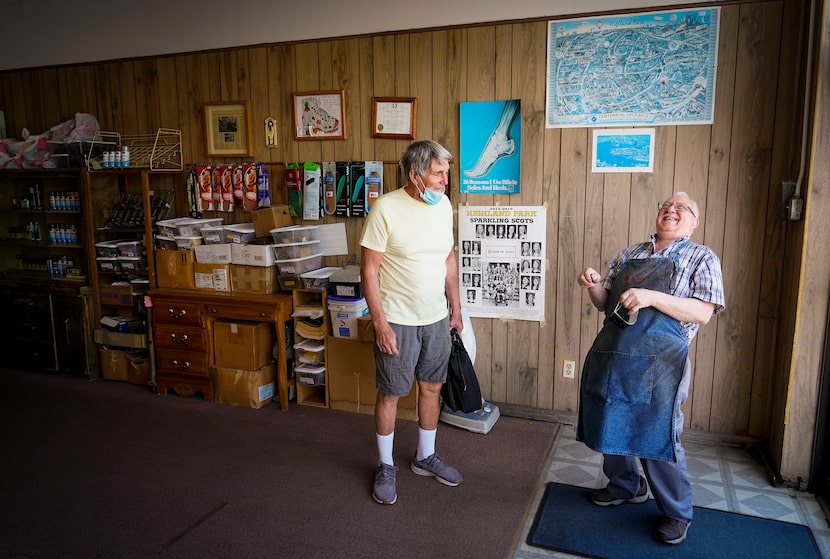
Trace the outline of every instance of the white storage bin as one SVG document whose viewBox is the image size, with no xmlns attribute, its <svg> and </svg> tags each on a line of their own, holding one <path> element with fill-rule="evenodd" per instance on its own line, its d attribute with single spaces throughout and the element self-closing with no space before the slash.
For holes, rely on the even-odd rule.
<svg viewBox="0 0 830 559">
<path fill-rule="evenodd" d="M 176 226 L 177 231 L 176 235 L 181 236 L 198 236 L 203 228 L 221 226 L 223 222 L 223 218 L 207 218 L 205 219 L 194 219 L 191 221 L 182 223 Z"/>
<path fill-rule="evenodd" d="M 118 256 L 125 257 L 140 257 L 143 252 L 143 245 L 142 241 L 133 241 L 117 242 L 118 252 Z"/>
<path fill-rule="evenodd" d="M 96 251 L 96 256 L 99 258 L 116 258 L 119 254 L 118 244 L 122 242 L 128 241 L 128 239 L 115 240 L 103 241 L 95 243 Z"/>
<path fill-rule="evenodd" d="M 269 230 L 272 236 L 275 244 L 300 243 L 318 240 L 317 233 L 318 226 L 290 226 Z"/>
<path fill-rule="evenodd" d="M 121 269 L 121 265 L 117 257 L 100 257 L 96 260 L 98 267 L 99 271 L 104 272 L 109 272 L 118 271 Z"/>
<path fill-rule="evenodd" d="M 272 245 L 274 254 L 276 259 L 280 260 L 301 258 L 312 255 L 316 252 L 320 240 L 313 240 L 311 241 L 296 243 L 278 244 Z"/>
<path fill-rule="evenodd" d="M 177 250 L 177 245 L 175 237 L 170 237 L 159 235 L 155 236 L 156 245 L 159 249 L 164 250 Z"/>
<path fill-rule="evenodd" d="M 158 234 L 163 236 L 172 237 L 180 234 L 178 227 L 198 221 L 194 218 L 186 217 L 179 217 L 166 220 L 161 220 L 156 223 L 158 230 Z"/>
<path fill-rule="evenodd" d="M 281 275 L 285 275 L 289 274 L 294 275 L 298 275 L 308 271 L 314 270 L 320 268 L 322 264 L 322 253 L 318 253 L 303 258 L 278 260 L 275 261 Z"/>
<path fill-rule="evenodd" d="M 255 231 L 253 223 L 241 223 L 239 224 L 228 225 L 224 227 L 226 241 L 236 243 L 249 243 L 255 239 Z"/>
<path fill-rule="evenodd" d="M 193 236 L 176 236 L 174 237 L 176 244 L 178 250 L 193 250 L 195 246 L 202 245 L 203 239 L 201 235 L 195 235 Z"/>
<path fill-rule="evenodd" d="M 320 386 L 325 384 L 325 365 L 301 364 L 295 367 L 294 370 L 300 383 L 313 386 Z"/>
<path fill-rule="evenodd" d="M 224 232 L 224 227 L 220 225 L 218 226 L 205 226 L 199 230 L 205 244 L 222 244 L 227 242 Z"/>
<path fill-rule="evenodd" d="M 119 257 L 118 260 L 120 267 L 122 271 L 147 271 L 147 265 L 146 258 L 142 257 Z"/>
</svg>

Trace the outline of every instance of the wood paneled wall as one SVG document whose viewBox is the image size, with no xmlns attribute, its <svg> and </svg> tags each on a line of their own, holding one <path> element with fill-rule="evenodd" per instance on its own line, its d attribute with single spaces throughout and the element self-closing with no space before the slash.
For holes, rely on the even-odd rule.
<svg viewBox="0 0 830 559">
<path fill-rule="evenodd" d="M 603 270 L 613 255 L 626 245 L 646 239 L 653 229 L 656 203 L 679 189 L 690 193 L 700 204 L 703 219 L 693 239 L 711 246 L 721 258 L 726 280 L 727 311 L 701 329 L 691 351 L 696 373 L 691 398 L 685 407 L 688 427 L 702 431 L 765 438 L 770 437 L 770 412 L 784 397 L 773 392 L 789 369 L 779 347 L 784 226 L 776 217 L 776 182 L 795 178 L 801 139 L 798 130 L 801 71 L 802 0 L 776 0 L 729 5 L 722 8 L 714 124 L 657 128 L 654 172 L 650 174 L 595 174 L 590 172 L 590 129 L 545 129 L 546 21 L 534 21 L 267 46 L 94 64 L 0 73 L 0 100 L 11 136 L 26 127 L 35 134 L 82 111 L 97 115 L 103 129 L 133 134 L 154 132 L 158 127 L 182 129 L 185 162 L 206 162 L 201 107 L 206 102 L 251 99 L 254 160 L 272 163 L 272 182 L 282 193 L 281 162 L 340 160 L 387 160 L 386 190 L 397 187 L 394 163 L 409 142 L 370 137 L 372 96 L 416 96 L 418 104 L 417 129 L 419 138 L 433 138 L 459 153 L 459 102 L 522 99 L 522 193 L 515 195 L 461 195 L 454 183 L 452 200 L 473 205 L 546 205 L 548 218 L 547 293 L 544 323 L 475 318 L 478 372 L 487 400 L 573 415 L 578 408 L 578 381 L 562 378 L 563 359 L 575 359 L 580 366 L 602 320 L 574 279 L 586 264 Z M 340 141 L 294 141 L 291 105 L 293 92 L 344 89 L 348 138 Z M 270 115 L 278 120 L 278 148 L 265 148 L 264 119 Z M 362 219 L 346 219 L 349 246 L 355 256 Z"/>
</svg>

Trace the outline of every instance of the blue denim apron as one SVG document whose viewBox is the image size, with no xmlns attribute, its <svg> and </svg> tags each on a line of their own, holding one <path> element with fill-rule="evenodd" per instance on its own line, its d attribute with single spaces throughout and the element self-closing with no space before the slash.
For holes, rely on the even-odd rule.
<svg viewBox="0 0 830 559">
<path fill-rule="evenodd" d="M 680 405 L 676 398 L 688 354 L 688 344 L 678 321 L 651 307 L 640 309 L 635 323 L 631 325 L 612 317 L 620 296 L 627 288 L 638 287 L 669 293 L 676 264 L 670 257 L 629 260 L 623 264 L 613 284 L 606 306 L 606 319 L 586 358 L 582 374 L 577 439 L 596 451 L 606 454 L 627 455 L 672 462 L 676 461 L 674 417 Z"/>
</svg>

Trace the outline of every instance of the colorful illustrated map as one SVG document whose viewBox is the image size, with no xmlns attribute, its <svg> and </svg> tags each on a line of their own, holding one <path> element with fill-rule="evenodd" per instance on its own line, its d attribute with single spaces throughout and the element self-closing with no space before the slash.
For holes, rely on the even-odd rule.
<svg viewBox="0 0 830 559">
<path fill-rule="evenodd" d="M 583 127 L 587 126 L 703 124 L 712 122 L 717 58 L 719 8 L 682 10 L 574 20 L 553 21 L 549 23 L 547 102 L 547 127 Z"/>
</svg>

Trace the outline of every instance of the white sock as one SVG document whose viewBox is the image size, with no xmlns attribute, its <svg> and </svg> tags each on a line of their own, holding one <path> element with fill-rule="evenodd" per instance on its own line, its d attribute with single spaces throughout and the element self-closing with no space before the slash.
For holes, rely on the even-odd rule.
<svg viewBox="0 0 830 559">
<path fill-rule="evenodd" d="M 424 430 L 419 427 L 419 433 L 418 448 L 416 458 L 419 462 L 435 453 L 435 444 L 437 429 L 431 430 Z"/>
<path fill-rule="evenodd" d="M 385 464 L 392 466 L 394 465 L 393 454 L 394 431 L 388 435 L 382 435 L 376 434 L 379 457 L 379 461 Z"/>
</svg>

